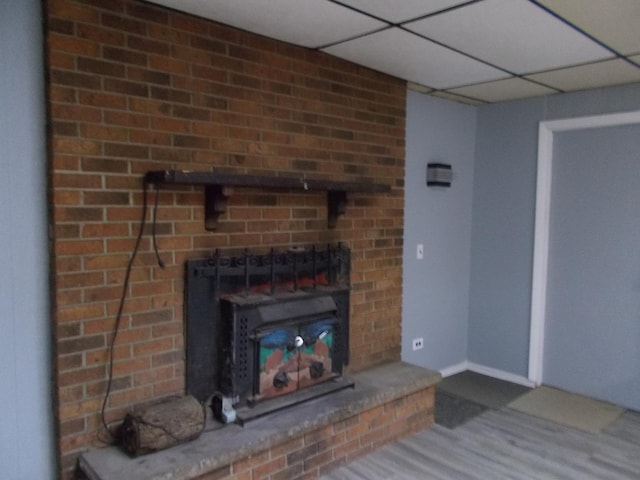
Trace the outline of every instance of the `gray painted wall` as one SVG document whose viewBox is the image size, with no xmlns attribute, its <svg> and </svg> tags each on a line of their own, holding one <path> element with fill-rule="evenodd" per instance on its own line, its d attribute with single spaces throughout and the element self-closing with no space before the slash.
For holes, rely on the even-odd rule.
<svg viewBox="0 0 640 480">
<path fill-rule="evenodd" d="M 47 239 L 45 121 L 41 17 L 39 0 L 23 0 L 14 2 L 0 1 L 0 157 L 1 161 L 0 190 L 0 262 L 0 405 L 0 477 L 13 480 L 54 478 L 52 427 L 50 328 L 48 301 L 48 254 Z"/>
<path fill-rule="evenodd" d="M 406 164 L 405 183 L 405 217 L 403 275 L 403 325 L 402 356 L 403 360 L 429 368 L 440 369 L 465 361 L 467 357 L 467 332 L 472 200 L 474 146 L 476 125 L 476 108 L 408 91 L 407 106 Z M 453 170 L 453 182 L 450 188 L 426 187 L 426 165 L 430 162 L 450 163 Z M 412 340 L 417 337 L 424 338 L 424 349 L 412 351 Z M 424 244 L 424 260 L 416 260 L 416 247 L 418 243 Z"/>
<path fill-rule="evenodd" d="M 549 260 L 543 379 L 544 383 L 634 409 L 640 409 L 640 351 L 638 347 L 640 340 L 640 226 L 637 207 L 640 200 L 640 125 L 630 125 L 555 133 L 554 138 L 549 247 Z"/>
<path fill-rule="evenodd" d="M 545 98 L 500 104 L 479 108 L 476 149 L 472 233 L 472 256 L 470 273 L 469 336 L 469 361 L 489 367 L 526 376 L 528 365 L 528 349 L 534 219 L 538 121 L 545 116 Z"/>
<path fill-rule="evenodd" d="M 468 357 L 470 361 L 517 375 L 527 376 L 533 243 L 538 122 L 543 120 L 575 117 L 636 110 L 640 107 L 640 83 L 626 86 L 551 96 L 479 107 L 474 180 L 469 318 L 469 342 Z"/>
</svg>

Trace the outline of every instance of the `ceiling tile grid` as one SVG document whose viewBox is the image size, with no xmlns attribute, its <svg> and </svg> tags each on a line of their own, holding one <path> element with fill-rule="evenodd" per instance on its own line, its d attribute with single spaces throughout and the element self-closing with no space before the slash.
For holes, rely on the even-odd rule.
<svg viewBox="0 0 640 480">
<path fill-rule="evenodd" d="M 530 2 L 519 0 L 485 0 L 469 6 L 407 24 L 406 28 L 438 42 L 451 46 L 474 57 L 517 74 L 546 70 L 572 64 L 599 60 L 613 56 L 610 52 Z"/>
<path fill-rule="evenodd" d="M 547 8 L 552 12 L 566 19 L 586 33 L 595 39 L 609 46 L 623 55 L 640 54 L 640 0 L 538 0 L 539 4 Z"/>
<path fill-rule="evenodd" d="M 528 75 L 524 77 L 547 85 L 551 85 L 564 91 L 571 91 L 615 85 L 634 82 L 640 82 L 640 69 L 628 62 L 622 59 L 614 59 L 601 62 L 587 64 L 585 65 L 555 70 L 536 74 Z"/>
<path fill-rule="evenodd" d="M 535 96 L 557 93 L 557 91 L 542 85 L 535 83 L 516 77 L 498 81 L 471 85 L 461 88 L 449 89 L 448 92 L 470 98 L 481 100 L 488 103 L 499 101 L 516 99 Z"/>
<path fill-rule="evenodd" d="M 306 47 L 315 48 L 386 27 L 388 24 L 335 3 L 325 0 L 155 0 L 154 2 L 203 17 L 207 18 L 268 37 Z"/>
<path fill-rule="evenodd" d="M 354 8 L 360 11 L 377 17 L 393 24 L 397 24 L 445 10 L 468 2 L 470 0 L 403 0 L 399 1 L 381 0 L 338 0 L 338 3 Z"/>
<path fill-rule="evenodd" d="M 300 46 L 319 50 L 367 67 L 407 80 L 415 89 L 442 97 L 473 104 L 502 101 L 560 92 L 608 86 L 640 81 L 640 0 L 267 0 L 148 0 L 155 3 Z"/>
<path fill-rule="evenodd" d="M 482 82 L 507 77 L 506 73 L 493 67 L 397 28 L 391 28 L 329 47 L 322 50 L 328 53 L 369 67 L 396 76 L 437 89 L 442 89 L 471 83 Z M 407 58 L 419 58 L 421 61 L 407 61 Z"/>
</svg>

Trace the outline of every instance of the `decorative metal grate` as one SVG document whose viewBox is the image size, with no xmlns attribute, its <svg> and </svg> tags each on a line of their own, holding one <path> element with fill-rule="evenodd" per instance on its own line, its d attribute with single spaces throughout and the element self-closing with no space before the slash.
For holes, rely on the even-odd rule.
<svg viewBox="0 0 640 480">
<path fill-rule="evenodd" d="M 226 396 L 238 396 L 244 400 L 256 397 L 256 364 L 252 336 L 270 320 L 259 319 L 258 307 L 281 302 L 285 309 L 292 308 L 292 300 L 328 297 L 334 303 L 336 320 L 333 333 L 334 369 L 339 374 L 348 362 L 350 250 L 339 244 L 324 247 L 294 248 L 283 251 L 271 250 L 267 253 L 254 254 L 246 250 L 238 255 L 225 255 L 217 250 L 211 257 L 187 261 L 186 269 L 186 352 L 187 364 L 186 375 L 187 391 L 203 402 L 219 392 Z M 283 317 L 279 322 L 288 322 Z"/>
</svg>

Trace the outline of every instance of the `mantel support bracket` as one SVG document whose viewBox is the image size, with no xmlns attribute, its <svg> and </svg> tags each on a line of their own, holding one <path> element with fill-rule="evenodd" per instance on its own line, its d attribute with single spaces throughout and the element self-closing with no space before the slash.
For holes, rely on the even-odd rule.
<svg viewBox="0 0 640 480">
<path fill-rule="evenodd" d="M 220 185 L 205 185 L 205 201 L 204 206 L 205 212 L 205 229 L 208 231 L 215 231 L 217 227 L 218 219 L 221 214 L 225 213 L 228 199 L 233 192 L 231 188 Z"/>
<path fill-rule="evenodd" d="M 328 228 L 335 228 L 336 226 L 338 217 L 346 213 L 347 195 L 346 191 L 330 190 L 327 193 L 328 223 Z"/>
</svg>

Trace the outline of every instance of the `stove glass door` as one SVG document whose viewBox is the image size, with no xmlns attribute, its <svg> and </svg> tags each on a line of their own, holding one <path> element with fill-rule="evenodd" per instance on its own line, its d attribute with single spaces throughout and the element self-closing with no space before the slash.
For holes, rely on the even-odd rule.
<svg viewBox="0 0 640 480">
<path fill-rule="evenodd" d="M 258 341 L 257 356 L 259 377 L 257 380 L 255 400 L 260 400 L 282 395 L 326 381 L 337 375 L 332 372 L 333 339 L 336 321 L 335 317 L 330 316 L 304 323 L 282 326 L 260 332 L 257 336 Z"/>
</svg>

